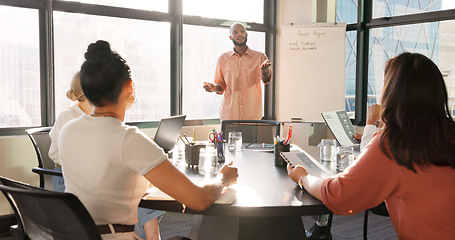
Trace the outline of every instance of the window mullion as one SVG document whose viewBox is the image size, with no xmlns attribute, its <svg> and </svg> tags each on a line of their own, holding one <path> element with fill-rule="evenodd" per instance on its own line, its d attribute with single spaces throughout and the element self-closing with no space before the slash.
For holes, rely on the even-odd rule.
<svg viewBox="0 0 455 240">
<path fill-rule="evenodd" d="M 170 50 L 171 51 L 170 56 L 170 88 L 171 104 L 170 108 L 171 115 L 178 115 L 182 113 L 182 96 L 183 92 L 182 87 L 182 44 L 182 30 L 183 26 L 182 21 L 182 0 L 169 1 L 169 13 L 172 18 L 171 22 L 170 39 L 171 43 Z"/>
<path fill-rule="evenodd" d="M 52 0 L 45 0 L 42 8 L 40 8 L 39 15 L 39 30 L 40 52 L 40 91 L 41 113 L 41 126 L 49 126 L 53 124 L 55 120 L 55 114 L 53 114 L 55 110 L 54 92 L 53 49 L 53 43 L 52 4 Z"/>
<path fill-rule="evenodd" d="M 366 121 L 367 102 L 368 70 L 369 41 L 369 28 L 365 27 L 367 22 L 371 21 L 372 11 L 372 0 L 360 0 L 358 10 L 357 33 L 357 50 L 356 73 L 356 81 L 355 104 L 355 120 L 354 124 L 359 125 L 364 125 Z"/>
</svg>

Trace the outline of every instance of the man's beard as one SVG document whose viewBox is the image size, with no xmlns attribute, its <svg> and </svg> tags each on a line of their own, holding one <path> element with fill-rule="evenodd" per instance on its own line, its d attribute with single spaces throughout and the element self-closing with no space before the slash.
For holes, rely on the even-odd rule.
<svg viewBox="0 0 455 240">
<path fill-rule="evenodd" d="M 236 46 L 245 46 L 247 42 L 247 37 L 245 37 L 245 41 L 242 43 L 240 43 L 236 41 L 233 39 L 232 40 L 233 44 Z"/>
</svg>

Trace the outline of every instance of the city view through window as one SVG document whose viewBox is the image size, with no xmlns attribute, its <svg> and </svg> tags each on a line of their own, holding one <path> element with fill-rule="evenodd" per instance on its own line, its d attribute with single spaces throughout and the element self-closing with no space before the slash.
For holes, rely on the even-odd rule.
<svg viewBox="0 0 455 240">
<path fill-rule="evenodd" d="M 385 63 L 388 59 L 396 56 L 406 51 L 420 53 L 432 59 L 442 72 L 445 80 L 449 97 L 449 106 L 454 114 L 455 108 L 455 21 L 444 21 L 380 28 L 374 28 L 370 30 L 368 77 L 368 105 L 380 103 L 381 96 L 383 85 L 383 72 Z M 451 0 L 434 0 L 424 1 L 412 0 L 408 1 L 392 0 L 373 0 L 373 18 L 388 17 L 401 15 L 412 14 L 455 8 L 455 1 Z M 347 32 L 346 41 L 346 82 L 345 109 L 353 115 L 355 106 L 356 46 L 356 31 Z M 337 0 L 337 22 L 355 23 L 357 20 L 357 0 Z"/>
</svg>

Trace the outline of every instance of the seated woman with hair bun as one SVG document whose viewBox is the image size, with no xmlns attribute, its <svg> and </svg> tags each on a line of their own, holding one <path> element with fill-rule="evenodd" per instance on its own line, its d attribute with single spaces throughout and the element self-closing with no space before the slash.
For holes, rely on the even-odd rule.
<svg viewBox="0 0 455 240">
<path fill-rule="evenodd" d="M 63 173 L 66 183 L 66 191 L 75 194 L 89 211 L 94 220 L 103 239 L 137 239 L 138 235 L 134 231 L 134 226 L 138 221 L 137 211 L 138 205 L 147 187 L 148 181 L 181 203 L 195 210 L 202 210 L 213 204 L 219 197 L 223 188 L 235 182 L 238 176 L 237 169 L 231 163 L 220 169 L 218 177 L 213 183 L 202 186 L 198 186 L 192 182 L 169 162 L 167 154 L 149 137 L 140 131 L 137 127 L 129 126 L 124 123 L 125 113 L 136 101 L 134 85 L 129 67 L 125 60 L 116 52 L 111 50 L 109 43 L 101 40 L 89 45 L 85 57 L 85 61 L 81 67 L 81 82 L 82 88 L 87 97 L 94 106 L 94 112 L 90 115 L 81 117 L 65 125 L 60 133 L 60 158 L 62 163 Z M 156 236 L 159 240 L 158 231 Z"/>
</svg>

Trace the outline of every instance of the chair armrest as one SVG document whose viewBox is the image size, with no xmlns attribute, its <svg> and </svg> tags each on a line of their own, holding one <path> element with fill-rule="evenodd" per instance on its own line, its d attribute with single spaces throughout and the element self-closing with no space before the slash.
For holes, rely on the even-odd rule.
<svg viewBox="0 0 455 240">
<path fill-rule="evenodd" d="M 43 174 L 58 176 L 63 176 L 61 171 L 57 171 L 57 170 L 43 168 L 37 167 L 33 167 L 32 170 L 32 172 L 42 175 L 40 174 Z"/>
</svg>

